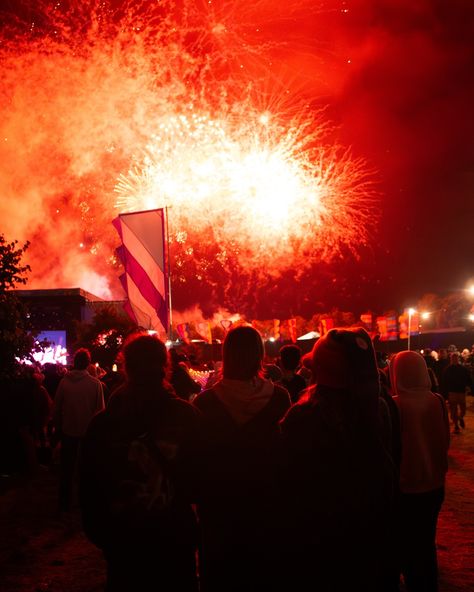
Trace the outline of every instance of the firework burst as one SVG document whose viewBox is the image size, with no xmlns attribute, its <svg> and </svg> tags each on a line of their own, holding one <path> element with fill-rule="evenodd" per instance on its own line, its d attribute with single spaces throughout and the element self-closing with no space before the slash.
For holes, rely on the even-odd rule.
<svg viewBox="0 0 474 592">
<path fill-rule="evenodd" d="M 223 295 L 215 286 L 234 285 L 237 277 L 273 277 L 294 265 L 307 270 L 317 262 L 333 260 L 346 247 L 355 254 L 369 241 L 376 218 L 376 199 L 364 163 L 328 141 L 328 128 L 321 113 L 314 113 L 303 94 L 294 94 L 303 88 L 308 69 L 300 76 L 294 66 L 297 56 L 306 61 L 312 33 L 304 23 L 315 16 L 314 2 L 300 0 L 276 4 L 269 0 L 202 3 L 169 1 L 116 3 L 71 1 L 29 3 L 19 19 L 3 29 L 0 47 L 0 182 L 3 190 L 0 212 L 6 234 L 19 240 L 30 239 L 31 287 L 78 285 L 100 295 L 120 295 L 113 254 L 117 239 L 110 222 L 119 209 L 124 211 L 169 205 L 176 299 L 184 305 L 193 285 L 193 297 L 221 304 Z M 312 52 L 313 66 L 319 61 L 318 52 Z"/>
<path fill-rule="evenodd" d="M 218 118 L 198 114 L 191 107 L 187 114 L 163 116 L 159 121 L 144 154 L 127 174 L 122 174 L 116 187 L 118 208 L 122 211 L 134 211 L 159 207 L 171 207 L 170 215 L 171 235 L 174 242 L 182 245 L 181 254 L 194 255 L 194 246 L 211 241 L 218 244 L 220 260 L 231 254 L 239 258 L 244 267 L 275 275 L 283 269 L 297 265 L 308 267 L 317 261 L 337 258 L 341 245 L 356 254 L 360 246 L 368 242 L 373 219 L 376 214 L 374 194 L 363 162 L 351 159 L 350 154 L 335 147 L 326 147 L 323 142 L 326 126 L 312 113 L 284 123 L 266 112 L 258 114 L 246 103 L 233 106 L 232 114 Z"/>
</svg>

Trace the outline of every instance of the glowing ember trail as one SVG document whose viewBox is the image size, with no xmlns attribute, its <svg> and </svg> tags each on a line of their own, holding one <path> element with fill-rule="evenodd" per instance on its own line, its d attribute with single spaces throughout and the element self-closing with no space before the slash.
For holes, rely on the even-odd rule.
<svg viewBox="0 0 474 592">
<path fill-rule="evenodd" d="M 245 308 L 250 296 L 277 278 L 297 266 L 299 275 L 323 261 L 329 262 L 350 251 L 356 256 L 360 247 L 369 243 L 377 216 L 377 200 L 365 164 L 328 140 L 330 130 L 319 111 L 312 109 L 301 89 L 309 70 L 306 66 L 298 77 L 293 66 L 299 61 L 307 66 L 311 32 L 306 22 L 319 16 L 312 0 L 276 3 L 269 0 L 221 2 L 136 2 L 126 3 L 70 0 L 66 3 L 27 3 L 19 12 L 19 19 L 4 26 L 0 43 L 0 173 L 2 230 L 8 238 L 29 239 L 30 288 L 79 286 L 98 295 L 121 297 L 114 251 L 118 241 L 110 222 L 117 212 L 170 206 L 174 302 L 180 308 L 199 302 L 214 310 L 220 305 Z M 321 60 L 313 49 L 311 69 Z"/>
</svg>

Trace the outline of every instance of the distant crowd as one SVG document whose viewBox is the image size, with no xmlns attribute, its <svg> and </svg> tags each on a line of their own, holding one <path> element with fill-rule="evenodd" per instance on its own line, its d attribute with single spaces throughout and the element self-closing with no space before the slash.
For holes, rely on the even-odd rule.
<svg viewBox="0 0 474 592">
<path fill-rule="evenodd" d="M 283 345 L 276 360 L 266 358 L 261 335 L 251 326 L 232 327 L 224 341 L 221 360 L 210 367 L 189 359 L 183 351 L 168 349 L 157 337 L 139 333 L 127 338 L 118 361 L 118 371 L 99 368 L 86 349 L 77 350 L 70 370 L 52 364 L 30 368 L 1 385 L 0 472 L 34 474 L 42 467 L 58 463 L 58 511 L 65 516 L 78 505 L 87 537 L 103 551 L 107 564 L 107 592 L 142 590 L 221 592 L 282 590 L 334 592 L 398 592 L 401 576 L 408 592 L 437 592 L 436 523 L 443 501 L 450 433 L 459 434 L 465 429 L 466 395 L 473 394 L 473 350 L 403 351 L 389 357 L 376 352 L 365 329 L 332 329 L 315 343 L 313 350 L 304 356 L 297 345 Z"/>
</svg>

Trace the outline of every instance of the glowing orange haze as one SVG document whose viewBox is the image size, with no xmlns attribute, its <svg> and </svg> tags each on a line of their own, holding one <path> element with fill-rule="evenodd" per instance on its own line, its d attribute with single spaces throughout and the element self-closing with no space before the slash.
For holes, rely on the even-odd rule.
<svg viewBox="0 0 474 592">
<path fill-rule="evenodd" d="M 1 189 L 0 216 L 7 239 L 31 240 L 28 256 L 32 271 L 28 288 L 78 286 L 104 297 L 121 297 L 114 251 L 118 241 L 110 222 L 119 212 L 170 206 L 170 234 L 176 287 L 185 286 L 190 268 L 197 279 L 205 279 L 213 266 L 239 266 L 258 275 L 275 276 L 285 268 L 334 258 L 343 244 L 354 252 L 370 240 L 377 203 L 363 162 L 353 160 L 348 152 L 327 142 L 328 127 L 320 115 L 285 90 L 285 81 L 275 82 L 269 63 L 281 53 L 281 27 L 287 17 L 302 18 L 314 3 L 287 3 L 277 10 L 271 1 L 189 4 L 180 7 L 143 3 L 115 14 L 78 1 L 65 15 L 44 6 L 42 17 L 47 23 L 41 34 L 7 35 L 0 53 L 0 185 Z"/>
</svg>

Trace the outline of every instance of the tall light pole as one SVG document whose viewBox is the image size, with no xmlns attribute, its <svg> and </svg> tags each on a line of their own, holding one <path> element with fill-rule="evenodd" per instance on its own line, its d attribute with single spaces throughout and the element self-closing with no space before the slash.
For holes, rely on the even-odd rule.
<svg viewBox="0 0 474 592">
<path fill-rule="evenodd" d="M 412 317 L 415 312 L 415 309 L 411 308 L 409 308 L 408 311 L 408 343 L 407 348 L 410 352 L 411 338 L 411 323 Z"/>
</svg>

